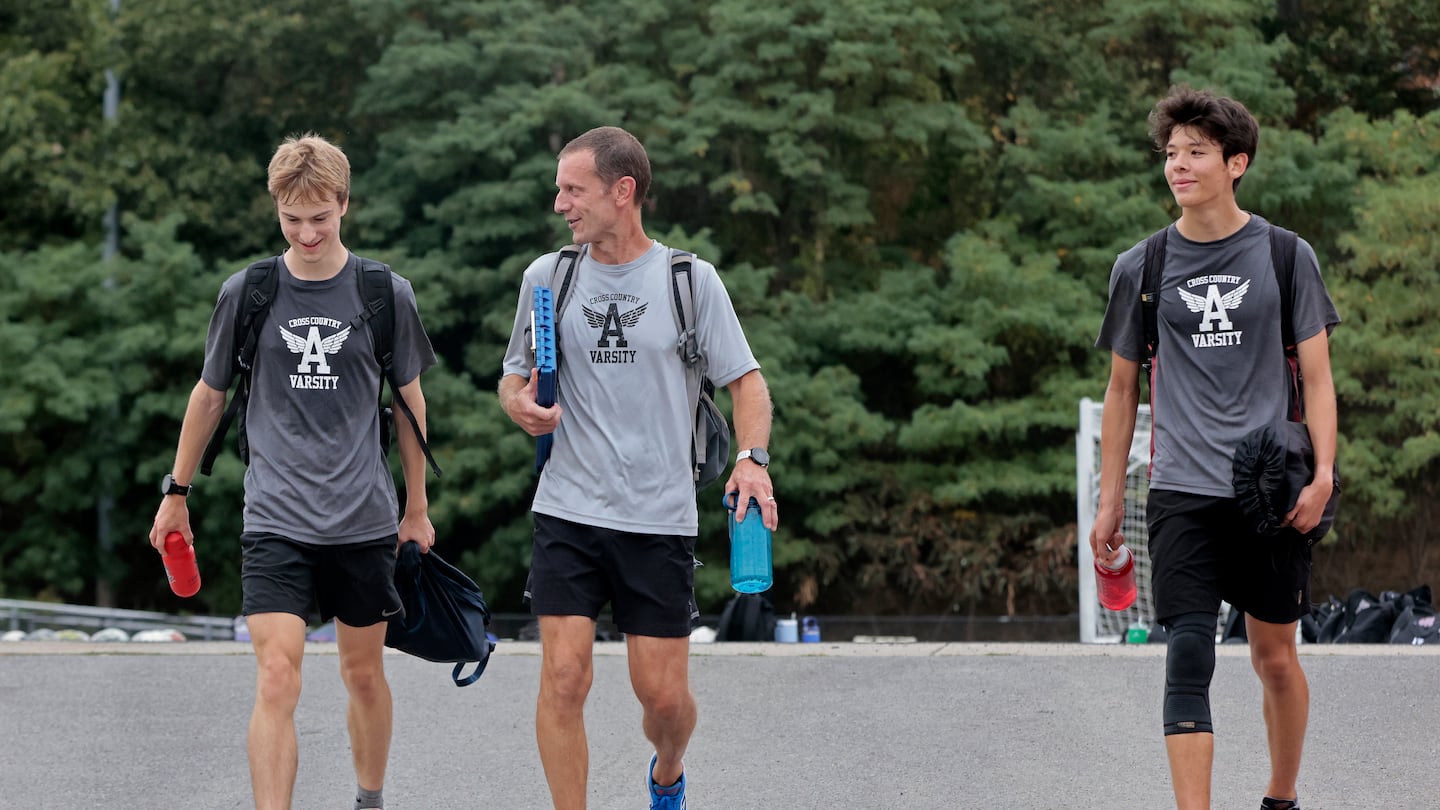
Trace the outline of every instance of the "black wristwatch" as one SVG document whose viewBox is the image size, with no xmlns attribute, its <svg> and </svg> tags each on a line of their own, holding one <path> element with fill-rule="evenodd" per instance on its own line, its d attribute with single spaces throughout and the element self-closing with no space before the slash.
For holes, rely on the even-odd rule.
<svg viewBox="0 0 1440 810">
<path fill-rule="evenodd" d="M 173 475 L 167 473 L 162 480 L 161 487 L 162 494 L 167 496 L 172 495 L 178 495 L 183 497 L 187 497 L 191 489 L 191 485 L 181 485 L 175 481 Z"/>
<path fill-rule="evenodd" d="M 767 467 L 770 462 L 770 458 L 765 448 L 752 448 L 738 452 L 736 459 L 737 463 L 747 458 L 756 464 L 762 467 Z"/>
</svg>

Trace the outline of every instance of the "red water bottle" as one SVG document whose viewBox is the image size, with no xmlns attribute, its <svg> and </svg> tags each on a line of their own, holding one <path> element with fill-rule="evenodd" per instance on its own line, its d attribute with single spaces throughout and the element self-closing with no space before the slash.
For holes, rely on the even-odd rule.
<svg viewBox="0 0 1440 810">
<path fill-rule="evenodd" d="M 182 534 L 178 532 L 170 532 L 165 539 L 165 552 L 162 558 L 172 591 L 183 598 L 192 596 L 199 590 L 201 582 L 194 550 L 192 545 L 186 542 Z"/>
<path fill-rule="evenodd" d="M 1105 608 L 1116 611 L 1125 610 L 1134 603 L 1137 595 L 1137 587 L 1133 556 L 1127 545 L 1121 545 L 1119 558 L 1113 568 L 1104 564 L 1097 558 L 1094 563 L 1099 601 Z"/>
</svg>

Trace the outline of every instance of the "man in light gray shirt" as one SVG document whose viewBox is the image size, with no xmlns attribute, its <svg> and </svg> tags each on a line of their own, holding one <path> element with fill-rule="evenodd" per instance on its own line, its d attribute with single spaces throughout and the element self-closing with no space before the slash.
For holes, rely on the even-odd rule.
<svg viewBox="0 0 1440 810">
<path fill-rule="evenodd" d="M 686 787 L 682 759 L 697 719 L 696 703 L 688 683 L 688 634 L 697 615 L 693 593 L 694 546 L 698 527 L 690 445 L 695 414 L 687 393 L 685 368 L 677 351 L 669 249 L 645 235 L 640 214 L 652 178 L 647 154 L 639 142 L 622 128 L 600 127 L 575 138 L 559 153 L 554 210 L 565 218 L 582 252 L 556 329 L 561 355 L 556 406 L 537 405 L 537 375 L 527 349 L 533 288 L 549 285 L 559 254 L 542 255 L 526 270 L 498 394 L 506 414 L 532 436 L 554 433 L 553 452 L 543 470 L 534 500 L 534 544 L 527 598 L 539 620 L 543 657 L 536 721 L 539 750 L 556 810 L 584 809 L 589 762 L 583 711 L 592 678 L 593 639 L 600 608 L 610 602 L 617 627 L 626 635 L 632 685 L 644 711 L 644 731 L 656 750 L 648 768 L 651 808 L 684 810 Z M 756 497 L 766 526 L 774 530 L 779 517 L 767 465 L 772 412 L 768 390 L 715 267 L 697 259 L 693 274 L 697 339 L 711 379 L 732 394 L 739 459 L 724 488 L 744 504 Z"/>
</svg>

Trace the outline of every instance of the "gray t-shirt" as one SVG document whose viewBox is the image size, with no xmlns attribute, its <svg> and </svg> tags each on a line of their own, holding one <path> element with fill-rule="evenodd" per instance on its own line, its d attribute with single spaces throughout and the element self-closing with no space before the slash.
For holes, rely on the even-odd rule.
<svg viewBox="0 0 1440 810">
<path fill-rule="evenodd" d="M 1288 406 L 1288 375 L 1282 342 L 1280 294 L 1271 259 L 1268 222 L 1255 214 L 1242 229 L 1223 239 L 1202 244 L 1186 239 L 1172 224 L 1169 229 L 1157 317 L 1158 339 L 1152 393 L 1153 441 L 1151 488 L 1233 498 L 1233 454 L 1241 438 L 1254 428 L 1285 418 Z M 1141 363 L 1146 355 L 1140 293 L 1144 256 L 1144 242 L 1119 255 L 1111 273 L 1109 301 L 1096 346 Z M 1324 285 L 1313 248 L 1302 239 L 1298 242 L 1293 281 L 1293 323 L 1297 343 L 1333 328 L 1341 321 Z"/>
<path fill-rule="evenodd" d="M 587 251 L 579 261 L 557 326 L 560 361 L 557 400 L 563 410 L 550 458 L 540 478 L 532 507 L 535 512 L 587 525 L 639 533 L 695 536 L 698 532 L 695 492 L 689 463 L 693 412 L 689 409 L 684 367 L 676 350 L 678 336 L 670 277 L 670 250 L 656 241 L 642 257 L 623 265 L 603 265 L 591 259 Z M 693 267 L 697 340 L 712 380 L 722 387 L 758 367 L 726 291 L 713 265 L 697 260 Z M 514 327 L 504 360 L 503 372 L 528 378 L 534 362 L 528 344 L 533 287 L 550 286 L 558 255 L 552 252 L 534 261 L 524 273 Z"/>
<path fill-rule="evenodd" d="M 251 458 L 245 477 L 244 531 L 269 532 L 316 545 L 336 545 L 382 538 L 398 532 L 398 504 L 394 481 L 378 441 L 378 396 L 382 376 L 368 329 L 352 330 L 349 322 L 363 309 L 356 269 L 358 259 L 352 253 L 345 269 L 330 279 L 318 282 L 295 279 L 281 259 L 278 290 L 258 342 L 245 423 Z M 235 361 L 231 348 L 245 281 L 243 269 L 223 283 L 209 328 L 202 380 L 211 387 L 223 391 L 231 385 Z M 411 284 L 397 274 L 392 274 L 395 302 L 394 367 L 402 384 L 407 384 L 436 362 L 434 353 L 420 320 Z"/>
</svg>

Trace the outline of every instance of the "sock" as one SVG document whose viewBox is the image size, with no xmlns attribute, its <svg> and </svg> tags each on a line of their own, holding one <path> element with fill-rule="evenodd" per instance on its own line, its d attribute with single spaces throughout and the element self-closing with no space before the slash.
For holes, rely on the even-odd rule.
<svg viewBox="0 0 1440 810">
<path fill-rule="evenodd" d="M 384 804 L 382 794 L 384 789 L 371 791 L 362 787 L 357 787 L 357 794 L 355 802 L 355 806 L 356 810 L 383 810 Z"/>
<path fill-rule="evenodd" d="M 669 796 L 674 795 L 678 795 L 680 790 L 680 780 L 677 779 L 675 783 L 669 786 L 661 786 L 652 782 L 652 791 L 658 795 Z"/>
<path fill-rule="evenodd" d="M 1300 810 L 1298 803 L 1298 797 L 1295 799 L 1279 799 L 1267 796 L 1262 799 L 1261 810 Z"/>
</svg>

